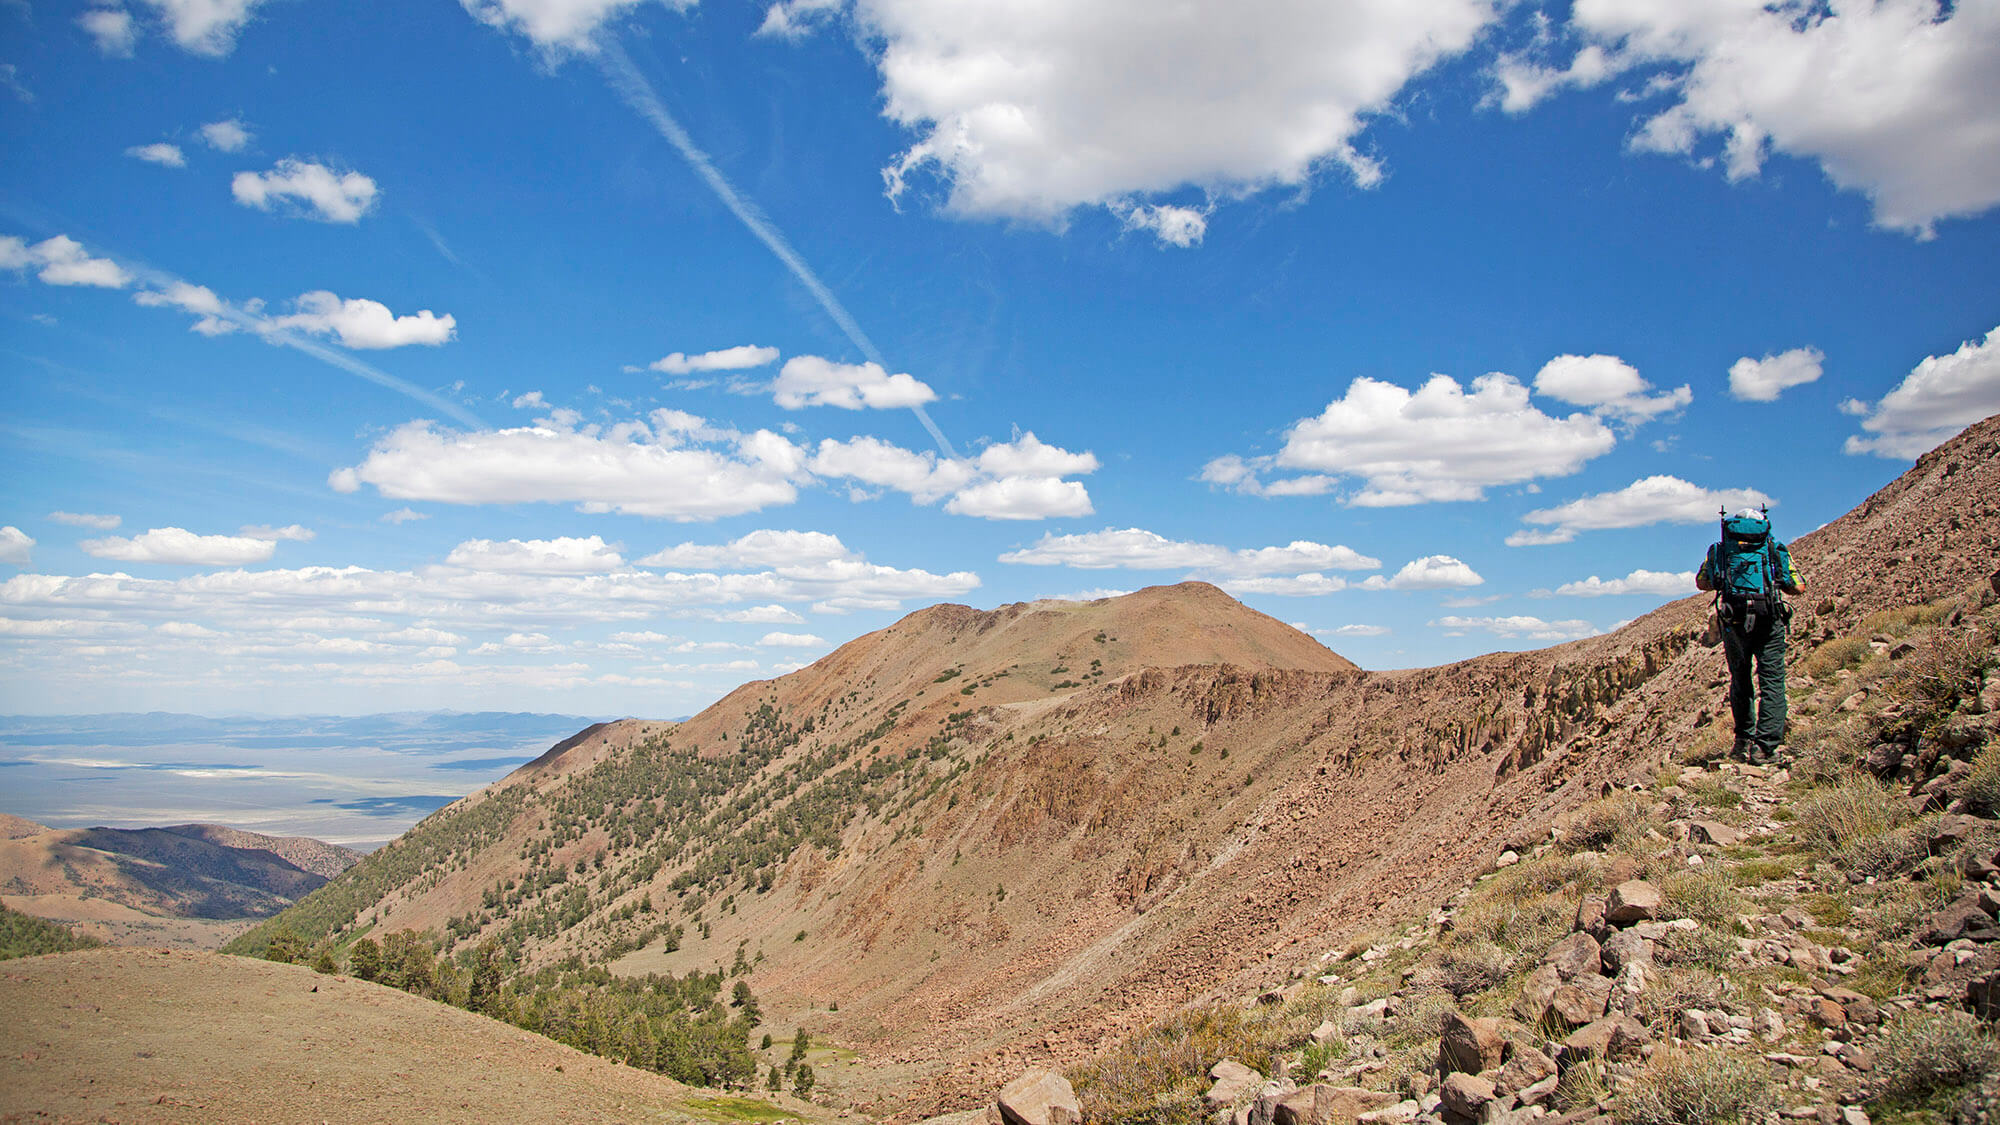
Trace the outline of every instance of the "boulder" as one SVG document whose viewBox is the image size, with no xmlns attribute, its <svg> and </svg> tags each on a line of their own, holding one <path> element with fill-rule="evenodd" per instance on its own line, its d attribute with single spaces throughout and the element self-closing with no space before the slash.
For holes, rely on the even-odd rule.
<svg viewBox="0 0 2000 1125">
<path fill-rule="evenodd" d="M 1930 845 L 1932 853 L 1936 854 L 1957 847 L 1990 827 L 1990 823 L 1978 817 L 1964 814 L 1948 814 L 1940 818 L 1930 831 Z"/>
<path fill-rule="evenodd" d="M 1497 1097 L 1517 1096 L 1523 1091 L 1557 1074 L 1557 1066 L 1545 1053 L 1525 1044 L 1515 1044 L 1507 1061 L 1494 1076 L 1493 1083 Z"/>
<path fill-rule="evenodd" d="M 1532 1025 L 1540 1022 L 1546 1015 L 1554 995 L 1563 982 L 1556 966 L 1545 964 L 1538 967 L 1526 980 L 1513 1006 L 1513 1011 L 1524 1022 Z"/>
<path fill-rule="evenodd" d="M 1941 946 L 1962 938 L 1978 942 L 1989 942 L 2000 938 L 2000 926 L 1996 926 L 1994 917 L 1986 912 L 1978 903 L 1961 900 L 1932 916 L 1928 925 L 1917 937 L 1924 944 Z"/>
<path fill-rule="evenodd" d="M 1552 948 L 1544 959 L 1544 964 L 1553 967 L 1562 980 L 1568 981 L 1582 974 L 1596 974 L 1602 965 L 1600 944 L 1588 933 L 1576 932 L 1563 939 Z"/>
<path fill-rule="evenodd" d="M 1576 918 L 1573 928 L 1578 931 L 1588 933 L 1602 940 L 1609 928 L 1605 916 L 1606 904 L 1607 900 L 1602 896 L 1586 895 L 1580 901 Z"/>
<path fill-rule="evenodd" d="M 1357 1125 L 1405 1125 L 1416 1120 L 1422 1111 L 1419 1103 L 1413 1100 L 1406 1100 L 1384 1108 L 1365 1112 L 1356 1116 Z"/>
<path fill-rule="evenodd" d="M 1281 1100 L 1297 1089 L 1296 1083 L 1284 1078 L 1274 1078 L 1267 1081 L 1261 1086 L 1255 1099 L 1238 1111 L 1237 1119 L 1246 1125 L 1272 1125 L 1277 1107 Z"/>
<path fill-rule="evenodd" d="M 1743 834 L 1740 830 L 1722 823 L 1708 820 L 1694 820 L 1689 823 L 1689 835 L 1696 843 L 1704 843 L 1719 847 L 1729 847 L 1741 842 Z"/>
<path fill-rule="evenodd" d="M 1479 1120 L 1487 1105 L 1495 1100 L 1496 1094 L 1492 1083 L 1477 1075 L 1459 1072 L 1446 1076 L 1441 1091 L 1442 1106 L 1447 1112 L 1462 1119 Z"/>
<path fill-rule="evenodd" d="M 1498 1019 L 1468 1017 L 1454 1009 L 1446 1013 L 1441 1022 L 1439 1069 L 1444 1074 L 1462 1073 L 1478 1074 L 1501 1065 L 1507 1041 Z"/>
<path fill-rule="evenodd" d="M 1003 1087 L 999 1094 L 997 1104 L 1006 1125 L 1081 1125 L 1082 1118 L 1080 1105 L 1071 1084 L 1059 1073 L 1043 1069 L 1030 1069 Z"/>
<path fill-rule="evenodd" d="M 1637 1053 L 1651 1038 L 1644 1025 L 1632 1016 L 1615 1016 L 1602 1019 L 1575 1030 L 1562 1043 L 1565 1067 L 1573 1059 L 1616 1057 Z"/>
<path fill-rule="evenodd" d="M 1264 1080 L 1264 1076 L 1252 1068 L 1230 1059 L 1224 1059 L 1211 1068 L 1209 1076 L 1215 1083 L 1203 1098 L 1212 1110 L 1234 1104 L 1259 1086 Z"/>
<path fill-rule="evenodd" d="M 1836 986 L 1822 989 L 1820 995 L 1841 1005 L 1849 1022 L 1867 1025 L 1879 1024 L 1882 1018 L 1879 1008 L 1872 999 L 1851 989 Z"/>
<path fill-rule="evenodd" d="M 1351 1121 L 1363 1113 L 1384 1108 L 1398 1102 L 1398 1096 L 1392 1093 L 1348 1086 L 1335 1086 L 1317 1083 L 1288 1094 L 1276 1103 L 1272 1125 L 1327 1125 Z"/>
<path fill-rule="evenodd" d="M 1590 1023 L 1604 1016 L 1607 1010 L 1614 982 L 1600 974 L 1592 973 L 1579 976 L 1558 988 L 1551 999 L 1549 1011 L 1572 1027 Z"/>
<path fill-rule="evenodd" d="M 1614 974 L 1622 972 L 1626 966 L 1636 964 L 1651 966 L 1654 961 L 1654 942 L 1631 930 L 1622 930 L 1611 935 L 1601 948 L 1601 960 L 1606 970 Z"/>
<path fill-rule="evenodd" d="M 1625 925 L 1652 920 L 1658 916 L 1661 904 L 1660 892 L 1649 883 L 1638 878 L 1621 883 L 1613 889 L 1606 903 L 1606 920 L 1613 924 Z"/>
</svg>

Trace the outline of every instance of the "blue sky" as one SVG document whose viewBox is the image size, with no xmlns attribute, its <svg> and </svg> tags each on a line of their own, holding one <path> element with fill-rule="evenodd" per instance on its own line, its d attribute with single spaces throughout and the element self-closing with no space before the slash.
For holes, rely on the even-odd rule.
<svg viewBox="0 0 2000 1125">
<path fill-rule="evenodd" d="M 691 713 L 741 681 L 784 673 L 923 604 L 1088 596 L 1200 576 L 1373 669 L 1427 664 L 1604 631 L 1686 591 L 1718 504 L 1766 499 L 1787 538 L 1835 518 L 2000 399 L 2000 2 L 1680 5 L 1649 1 L 1150 4 L 940 0 L 348 2 L 311 0 L 0 3 L 0 360 L 10 404 L 0 422 L 0 711 L 362 712 L 439 706 L 662 716 Z"/>
</svg>

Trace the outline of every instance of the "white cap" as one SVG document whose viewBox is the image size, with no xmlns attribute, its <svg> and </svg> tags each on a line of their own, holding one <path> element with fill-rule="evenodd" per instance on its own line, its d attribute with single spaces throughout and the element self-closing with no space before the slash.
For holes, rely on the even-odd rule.
<svg viewBox="0 0 2000 1125">
<path fill-rule="evenodd" d="M 1734 518 L 1759 519 L 1765 518 L 1762 512 L 1754 508 L 1748 507 L 1744 507 L 1734 514 Z"/>
</svg>

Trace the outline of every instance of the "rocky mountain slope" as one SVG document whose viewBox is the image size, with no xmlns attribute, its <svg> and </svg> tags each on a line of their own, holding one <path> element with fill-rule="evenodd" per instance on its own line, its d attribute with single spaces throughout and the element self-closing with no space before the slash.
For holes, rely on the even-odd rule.
<svg viewBox="0 0 2000 1125">
<path fill-rule="evenodd" d="M 769 1018 L 860 1053 L 867 1063 L 825 1075 L 830 1096 L 902 1117 L 974 1102 L 1031 1062 L 1076 1063 L 1194 1000 L 1234 998 L 1311 975 L 1357 937 L 1429 913 L 1509 850 L 1527 849 L 1611 787 L 1649 783 L 1674 756 L 1727 741 L 1721 655 L 1696 643 L 1708 611 L 1701 597 L 1671 603 L 1609 636 L 1423 670 L 1366 674 L 1297 632 L 1198 583 L 1095 602 L 928 608 L 782 679 L 749 684 L 683 724 L 604 724 L 429 819 L 275 921 L 338 948 L 371 930 L 432 929 L 459 947 L 493 941 L 527 967 L 574 955 L 628 972 L 723 967 L 741 956 Z M 1987 420 L 1931 454 L 1852 513 L 1792 543 L 1809 585 L 1794 625 L 1796 659 L 1846 638 L 1880 612 L 1956 595 L 1994 571 L 2000 545 L 2000 422 Z M 275 929 L 266 925 L 235 948 L 254 952 Z"/>
<path fill-rule="evenodd" d="M 114 943 L 216 947 L 254 920 L 277 913 L 353 865 L 361 856 L 347 849 L 304 837 L 275 837 L 216 825 L 192 824 L 146 829 L 51 829 L 15 816 L 0 825 L 0 893 L 15 910 L 78 926 L 81 931 Z"/>
</svg>

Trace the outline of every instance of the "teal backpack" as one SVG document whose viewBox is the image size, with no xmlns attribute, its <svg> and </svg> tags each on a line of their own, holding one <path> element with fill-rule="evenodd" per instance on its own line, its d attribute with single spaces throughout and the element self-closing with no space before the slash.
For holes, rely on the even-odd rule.
<svg viewBox="0 0 2000 1125">
<path fill-rule="evenodd" d="M 1716 586 L 1718 612 L 1725 623 L 1737 624 L 1747 631 L 1782 610 L 1781 577 L 1767 512 L 1763 518 L 1724 515 L 1721 520 L 1721 540 L 1710 549 L 1708 568 Z"/>
</svg>

